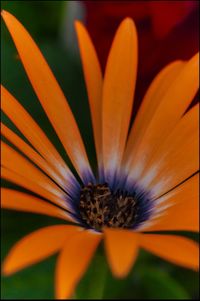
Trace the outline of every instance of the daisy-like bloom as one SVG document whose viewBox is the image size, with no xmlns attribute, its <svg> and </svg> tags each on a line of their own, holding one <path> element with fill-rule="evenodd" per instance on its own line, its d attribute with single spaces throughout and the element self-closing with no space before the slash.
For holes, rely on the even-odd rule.
<svg viewBox="0 0 200 301">
<path fill-rule="evenodd" d="M 118 277 L 126 276 L 136 259 L 139 249 L 142 248 L 173 263 L 196 270 L 198 269 L 198 244 L 183 236 L 151 233 L 157 231 L 183 230 L 188 231 L 198 231 L 198 104 L 187 110 L 198 89 L 198 53 L 187 62 L 177 61 L 170 64 L 159 73 L 150 86 L 143 100 L 141 107 L 129 132 L 130 119 L 133 104 L 137 67 L 137 34 L 133 21 L 127 17 L 120 25 L 115 36 L 108 59 L 105 74 L 103 78 L 94 47 L 86 30 L 81 23 L 75 22 L 90 107 L 98 166 L 95 176 L 91 168 L 76 122 L 65 98 L 49 67 L 35 43 L 22 25 L 10 13 L 3 11 L 2 16 L 14 42 L 27 75 L 38 98 L 66 152 L 77 172 L 79 179 L 74 176 L 56 149 L 39 126 L 12 95 L 2 86 L 2 109 L 23 135 L 29 143 L 22 139 L 3 123 L 2 134 L 10 144 L 2 143 L 2 177 L 34 193 L 34 195 L 8 188 L 2 188 L 2 208 L 45 214 L 63 219 L 65 224 L 45 227 L 30 234 L 17 243 L 11 250 L 3 264 L 3 274 L 8 275 L 37 262 L 59 251 L 56 269 L 56 298 L 61 299 L 71 296 L 78 282 L 86 270 L 99 244 L 103 239 L 109 264 L 113 274 Z"/>
</svg>

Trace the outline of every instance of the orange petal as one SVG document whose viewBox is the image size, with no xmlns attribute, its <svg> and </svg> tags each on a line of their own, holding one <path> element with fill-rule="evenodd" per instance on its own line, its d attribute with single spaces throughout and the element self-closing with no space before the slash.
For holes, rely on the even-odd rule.
<svg viewBox="0 0 200 301">
<path fill-rule="evenodd" d="M 102 110 L 102 91 L 103 81 L 102 74 L 100 66 L 96 52 L 94 46 L 86 29 L 81 22 L 76 21 L 75 24 L 78 39 L 84 74 L 87 90 L 90 107 L 93 128 L 97 155 L 98 163 L 99 168 L 102 168 L 102 118 L 101 114 Z"/>
<path fill-rule="evenodd" d="M 40 214 L 51 216 L 69 221 L 74 221 L 68 214 L 67 212 L 55 206 L 50 204 L 39 198 L 25 193 L 10 189 L 5 188 L 1 188 L 1 207 L 5 209 L 9 209 L 13 210 L 22 211 Z"/>
<path fill-rule="evenodd" d="M 152 119 L 149 123 L 144 135 L 143 136 L 141 142 L 137 146 L 133 159 L 129 167 L 130 173 L 129 178 L 136 180 L 140 178 L 141 174 L 149 159 L 154 153 L 159 146 L 164 140 L 171 132 L 191 102 L 198 90 L 199 84 L 199 54 L 197 54 L 189 60 L 181 70 L 178 77 L 174 80 L 172 84 L 163 96 L 162 100 L 158 106 L 156 111 Z"/>
<path fill-rule="evenodd" d="M 137 144 L 141 141 L 144 134 L 150 122 L 154 116 L 155 112 L 163 97 L 174 81 L 178 76 L 180 72 L 185 64 L 181 61 L 176 61 L 171 63 L 161 70 L 152 82 L 145 95 L 141 105 L 137 114 L 129 135 L 125 153 L 124 158 L 125 169 L 129 166 L 132 159 L 134 155 Z"/>
<path fill-rule="evenodd" d="M 41 156 L 30 146 L 17 135 L 5 125 L 1 123 L 1 132 L 4 137 L 8 140 L 15 146 L 31 160 L 39 167 L 57 183 L 64 189 L 66 189 L 66 184 L 62 179 L 51 167 L 45 160 L 42 156 Z"/>
<path fill-rule="evenodd" d="M 148 231 L 172 230 L 199 231 L 199 175 L 197 174 L 179 186 L 156 201 L 157 210 L 158 214 L 156 214 L 152 221 L 153 224 L 149 227 L 141 229 Z M 165 205 L 168 207 L 165 209 Z"/>
<path fill-rule="evenodd" d="M 187 238 L 173 235 L 168 235 L 148 234 L 140 235 L 139 242 L 140 246 L 148 251 L 173 263 L 184 267 L 193 269 L 198 271 L 199 265 L 199 247 L 197 243 Z"/>
<path fill-rule="evenodd" d="M 6 168 L 2 167 L 1 168 L 1 175 L 2 179 L 4 179 L 10 182 L 20 186 L 33 192 L 33 193 L 37 193 L 40 196 L 58 205 L 64 209 L 69 210 L 72 212 L 73 212 L 73 210 L 70 205 L 70 202 L 68 205 L 67 200 L 67 198 L 66 198 L 63 203 L 63 200 L 58 200 L 50 193 L 36 183 L 25 177 L 21 176 L 21 175 L 10 170 Z M 66 201 L 66 205 L 65 203 Z"/>
<path fill-rule="evenodd" d="M 19 21 L 14 16 L 3 10 L 2 16 L 7 27 L 11 35 L 19 54 L 21 60 L 26 72 L 38 98 L 40 101 L 42 106 L 54 128 L 68 155 L 81 177 L 84 177 L 86 173 L 91 174 L 91 171 L 83 143 L 75 120 L 66 100 L 63 93 L 42 54 L 29 34 Z"/>
<path fill-rule="evenodd" d="M 68 238 L 69 240 L 71 236 L 75 235 L 80 228 L 75 226 L 65 225 L 58 225 L 54 226 L 51 226 L 40 229 L 28 235 L 23 238 L 12 248 L 4 262 L 3 267 L 3 272 L 6 276 L 16 272 L 21 269 L 34 264 L 52 255 L 60 250 Z"/>
<path fill-rule="evenodd" d="M 1 106 L 2 110 L 11 120 L 24 136 L 31 144 L 61 177 L 66 186 L 66 189 L 70 192 L 75 183 L 77 183 L 73 175 L 53 145 L 41 129 L 37 124 L 27 112 L 13 96 L 1 85 Z"/>
<path fill-rule="evenodd" d="M 3 142 L 1 142 L 1 147 L 2 165 L 20 176 L 24 178 L 24 181 L 28 180 L 29 182 L 33 182 L 36 189 L 36 185 L 41 187 L 33 192 L 35 192 L 55 203 L 67 209 L 68 209 L 67 203 L 68 197 L 66 193 L 62 190 L 52 181 L 32 164 L 13 149 L 9 146 Z"/>
<path fill-rule="evenodd" d="M 147 231 L 177 230 L 188 231 L 199 231 L 199 175 L 197 174 L 191 178 L 178 187 L 156 201 L 158 213 L 152 221 L 150 226 L 145 228 L 143 226 L 142 230 Z M 170 206 L 162 211 L 163 206 L 165 209 L 165 205 Z"/>
<path fill-rule="evenodd" d="M 183 117 L 177 124 L 175 128 L 153 155 L 149 161 L 149 164 L 144 172 L 140 183 L 144 186 L 151 190 L 154 197 L 158 197 L 158 196 L 172 188 L 190 176 L 194 173 L 199 169 L 199 105 L 196 105 L 186 114 Z"/>
<path fill-rule="evenodd" d="M 120 165 L 124 149 L 128 131 L 132 108 L 136 80 L 137 64 L 137 35 L 135 26 L 132 20 L 127 17 L 121 24 L 118 29 L 113 42 L 108 59 L 105 74 L 103 89 L 103 160 L 105 171 L 107 176 L 114 173 Z"/>
<path fill-rule="evenodd" d="M 69 298 L 72 294 L 77 284 L 85 272 L 98 245 L 101 239 L 101 235 L 88 231 L 84 230 L 71 237 L 68 241 L 66 241 L 65 245 L 58 259 L 56 270 L 56 299 L 64 299 Z"/>
<path fill-rule="evenodd" d="M 127 230 L 117 229 L 106 228 L 104 231 L 105 235 L 105 246 L 107 254 L 109 264 L 113 274 L 117 277 L 121 278 L 126 276 L 129 272 L 133 264 L 136 259 L 138 251 L 138 233 L 136 233 L 132 231 Z"/>
</svg>

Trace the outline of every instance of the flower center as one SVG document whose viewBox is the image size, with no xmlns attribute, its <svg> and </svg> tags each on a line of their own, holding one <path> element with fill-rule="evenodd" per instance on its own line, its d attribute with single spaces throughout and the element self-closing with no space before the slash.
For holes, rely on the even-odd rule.
<svg viewBox="0 0 200 301">
<path fill-rule="evenodd" d="M 137 200 L 126 192 L 117 191 L 116 193 L 113 193 L 107 184 L 99 184 L 97 185 L 89 184 L 81 189 L 80 196 L 79 211 L 82 219 L 85 224 L 90 227 L 96 230 L 100 231 L 104 226 L 111 227 L 115 227 L 128 228 L 132 227 L 137 216 L 138 207 Z"/>
</svg>

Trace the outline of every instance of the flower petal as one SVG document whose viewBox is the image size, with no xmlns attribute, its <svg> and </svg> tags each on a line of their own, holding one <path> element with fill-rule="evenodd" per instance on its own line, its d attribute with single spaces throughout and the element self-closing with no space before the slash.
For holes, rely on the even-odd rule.
<svg viewBox="0 0 200 301">
<path fill-rule="evenodd" d="M 47 191 L 41 186 L 29 179 L 15 172 L 4 167 L 1 167 L 1 178 L 8 181 L 12 183 L 20 186 L 23 188 L 27 189 L 36 194 L 59 206 L 64 209 L 71 211 L 69 212 L 74 212 L 70 202 L 72 202 L 66 194 L 66 199 L 63 194 L 63 198 L 62 200 L 57 197 L 56 197 L 49 192 Z"/>
<path fill-rule="evenodd" d="M 137 35 L 135 26 L 133 22 L 130 18 L 126 18 L 121 24 L 118 29 L 113 42 L 108 59 L 105 74 L 103 89 L 103 160 L 106 177 L 112 177 L 120 165 L 124 149 L 128 131 L 132 108 L 136 80 L 137 64 Z"/>
<path fill-rule="evenodd" d="M 160 257 L 164 258 L 166 260 L 178 265 L 196 270 L 198 270 L 199 264 L 199 247 L 197 243 L 187 238 L 173 235 L 168 235 L 148 234 L 140 235 L 139 242 L 140 246 L 145 249 Z"/>
<path fill-rule="evenodd" d="M 80 176 L 86 180 L 87 176 L 91 176 L 92 172 L 88 161 L 87 156 L 76 122 L 63 93 L 42 54 L 37 46 L 29 34 L 19 21 L 14 16 L 4 10 L 2 16 L 15 44 L 26 72 L 37 96 L 40 101 L 42 106 L 54 128 L 68 155 Z"/>
<path fill-rule="evenodd" d="M 68 195 L 62 190 L 52 181 L 45 175 L 40 171 L 24 157 L 22 156 L 9 146 L 3 142 L 1 142 L 2 150 L 1 148 L 2 164 L 3 166 L 24 178 L 24 181 L 28 180 L 34 183 L 35 187 L 39 186 L 39 189 L 35 189 L 34 193 L 37 193 L 55 203 L 67 209 L 69 208 Z"/>
<path fill-rule="evenodd" d="M 16 134 L 10 129 L 5 125 L 1 123 L 1 132 L 4 137 L 8 140 L 15 146 L 31 160 L 49 176 L 59 185 L 64 189 L 66 189 L 66 185 L 62 179 L 57 173 L 54 169 L 52 169 L 50 165 L 45 161 L 42 156 L 41 156 L 29 145 Z"/>
<path fill-rule="evenodd" d="M 180 230 L 185 231 L 199 231 L 199 174 L 197 174 L 179 186 L 156 201 L 157 212 L 153 218 L 150 222 L 150 226 L 144 227 L 141 229 L 144 231 Z M 165 205 L 167 207 L 165 210 Z"/>
<path fill-rule="evenodd" d="M 65 299 L 70 297 L 74 290 L 78 282 L 86 270 L 95 251 L 101 239 L 101 235 L 84 230 L 71 237 L 65 244 L 63 249 L 59 256 L 56 269 L 56 299 Z"/>
<path fill-rule="evenodd" d="M 143 186 L 151 191 L 153 196 L 156 197 L 166 192 L 190 176 L 194 173 L 199 169 L 199 106 L 198 104 L 184 115 L 171 133 L 161 145 L 157 149 L 150 159 L 147 167 L 143 174 L 140 182 Z"/>
<path fill-rule="evenodd" d="M 130 270 L 133 265 L 133 264 L 136 259 L 138 251 L 138 233 L 129 230 L 115 229 L 107 228 L 104 230 L 105 238 L 105 247 L 108 259 L 109 264 L 113 274 L 117 277 L 121 278 L 126 276 Z"/>
<path fill-rule="evenodd" d="M 102 91 L 103 81 L 101 69 L 96 52 L 94 46 L 86 29 L 81 22 L 77 21 L 75 23 L 79 46 L 82 62 L 84 74 L 87 90 L 90 107 L 93 128 L 95 141 L 96 150 L 98 162 L 99 169 L 103 168 L 102 167 L 102 114 L 101 116 L 102 108 Z"/>
<path fill-rule="evenodd" d="M 75 178 L 55 148 L 41 129 L 37 124 L 27 112 L 13 96 L 1 85 L 1 106 L 2 110 L 10 119 L 20 131 L 24 136 L 31 144 L 40 154 L 52 167 L 60 176 L 65 183 L 66 189 L 70 192 L 76 189 L 78 184 Z"/>
<path fill-rule="evenodd" d="M 129 135 L 127 143 L 126 150 L 124 156 L 124 164 L 125 164 L 124 168 L 128 170 L 131 162 L 134 156 L 137 145 L 141 140 L 150 122 L 153 118 L 155 113 L 158 106 L 161 102 L 163 97 L 176 78 L 177 78 L 185 63 L 181 61 L 176 61 L 164 67 L 158 74 L 152 82 L 147 91 L 137 114 Z"/>
<path fill-rule="evenodd" d="M 164 141 L 174 128 L 177 123 L 193 99 L 198 90 L 199 84 L 199 53 L 198 53 L 188 61 L 185 65 L 181 70 L 178 77 L 173 81 L 173 83 L 166 92 L 163 97 L 152 119 L 149 123 L 147 128 L 144 134 L 133 155 L 133 159 L 129 167 L 130 172 L 129 177 L 133 180 L 138 180 L 141 176 L 141 174 L 149 159 L 154 153 L 158 146 Z"/>
<path fill-rule="evenodd" d="M 1 188 L 1 207 L 5 209 L 9 209 L 13 210 L 22 211 L 46 215 L 62 219 L 69 221 L 74 221 L 74 219 L 65 211 L 59 208 L 44 201 L 44 200 L 34 196 L 15 190 L 5 188 Z"/>
<path fill-rule="evenodd" d="M 4 275 L 9 275 L 18 271 L 19 270 L 36 263 L 52 255 L 61 249 L 66 241 L 77 232 L 80 228 L 75 226 L 65 225 L 57 225 L 55 226 L 51 226 L 40 229 L 28 235 L 23 238 L 12 248 L 4 262 L 3 267 L 3 271 Z"/>
</svg>

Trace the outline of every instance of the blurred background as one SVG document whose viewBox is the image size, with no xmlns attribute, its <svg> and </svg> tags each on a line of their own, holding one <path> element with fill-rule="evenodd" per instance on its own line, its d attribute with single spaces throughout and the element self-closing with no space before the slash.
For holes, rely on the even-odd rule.
<svg viewBox="0 0 200 301">
<path fill-rule="evenodd" d="M 87 97 L 77 44 L 73 25 L 74 19 L 82 20 L 86 25 L 95 44 L 103 70 L 104 70 L 107 56 L 115 30 L 124 17 L 129 16 L 134 19 L 138 31 L 139 45 L 139 64 L 136 95 L 132 117 L 133 121 L 146 89 L 157 72 L 168 63 L 176 59 L 188 59 L 198 51 L 199 22 L 198 7 L 199 1 L 1 1 L 1 8 L 13 13 L 24 25 L 31 34 L 39 46 L 52 69 L 67 98 L 77 121 L 93 166 L 96 162 Z M 103 254 L 103 248 L 100 247 L 86 274 L 78 286 L 74 298 L 81 299 L 103 298 L 116 299 L 199 299 L 198 274 L 192 271 L 173 265 L 145 252 L 141 251 L 138 259 L 129 276 L 123 280 L 117 280 L 112 277 Z M 44 130 L 68 163 L 61 145 L 41 108 L 25 74 L 10 36 L 2 21 L 1 32 L 2 36 L 1 47 L 1 82 L 23 105 Z M 54 271 L 56 255 L 8 278 L 2 276 L 1 299 L 53 299 L 54 281 Z M 14 212 L 4 210 L 1 214 L 1 229 L 2 233 L 1 246 L 3 259 L 12 245 L 25 235 L 43 226 L 59 223 L 61 221 L 49 217 L 26 213 Z M 2 114 L 2 121 L 19 134 L 16 127 Z M 179 233 L 188 236 L 197 240 L 197 235 L 190 233 Z M 3 182 L 6 186 L 11 184 Z"/>
</svg>

